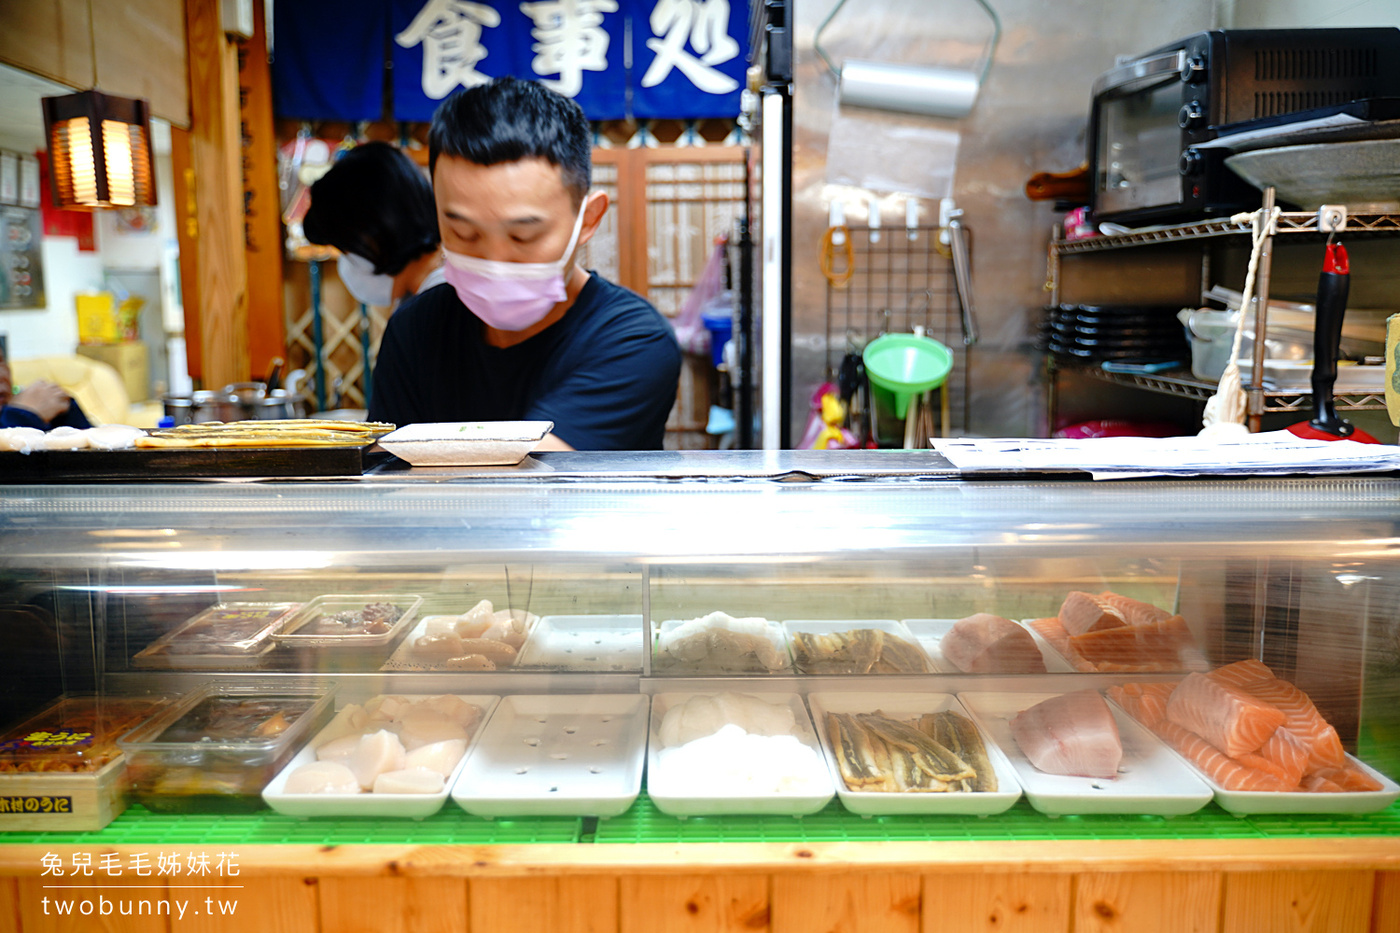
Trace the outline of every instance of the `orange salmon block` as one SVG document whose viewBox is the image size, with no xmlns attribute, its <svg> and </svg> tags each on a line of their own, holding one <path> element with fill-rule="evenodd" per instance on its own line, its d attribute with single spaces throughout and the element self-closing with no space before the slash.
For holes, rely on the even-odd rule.
<svg viewBox="0 0 1400 933">
<path fill-rule="evenodd" d="M 1251 695 L 1281 711 L 1286 719 L 1285 728 L 1299 738 L 1310 751 L 1310 770 L 1329 767 L 1345 767 L 1347 762 L 1344 748 L 1337 732 L 1322 716 L 1304 692 L 1292 684 L 1278 679 L 1253 683 L 1244 689 Z"/>
<path fill-rule="evenodd" d="M 1071 591 L 1063 602 L 1058 615 L 1061 624 L 1071 636 L 1080 635 L 1090 632 L 1126 626 L 1128 623 L 1121 613 L 1109 603 L 1095 595 L 1079 591 Z"/>
<path fill-rule="evenodd" d="M 1080 635 L 1072 635 L 1069 640 L 1077 652 L 1101 670 L 1123 670 L 1146 669 L 1177 670 L 1183 667 L 1182 650 L 1194 646 L 1194 638 L 1181 616 L 1171 616 L 1160 622 L 1095 631 Z"/>
<path fill-rule="evenodd" d="M 1092 672 L 1096 670 L 1095 666 L 1080 655 L 1070 642 L 1070 636 L 1057 617 L 1032 620 L 1028 624 L 1060 653 L 1079 672 Z"/>
<path fill-rule="evenodd" d="M 1130 626 L 1150 625 L 1159 623 L 1171 617 L 1174 613 L 1151 604 L 1120 595 L 1106 590 L 1098 596 L 1099 601 L 1115 609 Z"/>
<path fill-rule="evenodd" d="M 1285 784 L 1276 776 L 1244 764 L 1224 754 L 1204 739 L 1169 720 L 1163 720 L 1152 730 L 1188 759 L 1217 784 L 1229 791 L 1288 791 L 1294 789 L 1294 785 Z"/>
<path fill-rule="evenodd" d="M 1168 720 L 1198 735 L 1227 755 L 1235 757 L 1258 750 L 1286 720 L 1285 715 L 1273 706 L 1247 693 L 1220 683 L 1203 674 L 1192 673 L 1183 679 L 1171 695 L 1167 704 Z"/>
<path fill-rule="evenodd" d="M 1303 790 L 1322 792 L 1371 792 L 1381 790 L 1383 786 L 1369 775 L 1354 766 L 1348 765 L 1341 768 L 1333 768 L 1321 769 L 1310 774 L 1303 781 Z"/>
</svg>

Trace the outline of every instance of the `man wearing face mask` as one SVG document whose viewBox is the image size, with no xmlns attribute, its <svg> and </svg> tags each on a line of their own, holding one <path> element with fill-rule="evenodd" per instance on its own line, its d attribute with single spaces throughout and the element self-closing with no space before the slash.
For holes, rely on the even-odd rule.
<svg viewBox="0 0 1400 933">
<path fill-rule="evenodd" d="M 367 142 L 345 152 L 311 188 L 311 204 L 303 220 L 303 232 L 310 243 L 334 245 L 342 254 L 336 267 L 342 282 L 355 300 L 376 307 L 393 307 L 402 299 L 442 284 L 440 241 L 431 184 L 409 157 L 386 142 Z"/>
<path fill-rule="evenodd" d="M 368 418 L 401 425 L 418 422 L 517 420 L 549 420 L 555 427 L 540 449 L 630 450 L 662 448 L 667 417 L 675 401 L 682 356 L 669 323 L 644 299 L 578 266 L 576 251 L 594 235 L 609 205 L 605 192 L 591 192 L 591 130 L 578 105 L 534 82 L 504 78 L 457 93 L 437 108 L 429 135 L 430 163 L 448 285 L 407 301 L 390 320 L 379 351 Z"/>
</svg>

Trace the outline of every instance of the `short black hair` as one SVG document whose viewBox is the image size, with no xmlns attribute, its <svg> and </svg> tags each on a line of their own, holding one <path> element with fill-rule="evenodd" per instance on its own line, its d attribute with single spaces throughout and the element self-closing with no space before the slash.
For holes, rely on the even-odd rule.
<svg viewBox="0 0 1400 933">
<path fill-rule="evenodd" d="M 448 155 L 486 166 L 534 157 L 542 158 L 560 168 L 565 186 L 574 196 L 575 206 L 582 203 L 591 183 L 591 129 L 580 105 L 536 82 L 504 77 L 457 92 L 440 104 L 434 113 L 429 134 L 429 167 L 434 172 L 439 156 Z"/>
<path fill-rule="evenodd" d="M 440 235 L 431 185 L 426 176 L 406 154 L 386 142 L 367 142 L 343 153 L 328 171 L 311 186 L 311 204 L 302 222 L 304 235 L 311 243 L 332 245 L 342 252 L 355 254 L 373 262 L 375 273 L 396 275 L 415 259 L 439 247 Z"/>
</svg>

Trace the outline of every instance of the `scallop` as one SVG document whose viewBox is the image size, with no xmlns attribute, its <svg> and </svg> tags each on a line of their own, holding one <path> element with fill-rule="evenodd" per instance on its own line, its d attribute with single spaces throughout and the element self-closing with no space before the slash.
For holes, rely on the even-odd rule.
<svg viewBox="0 0 1400 933">
<path fill-rule="evenodd" d="M 361 786 L 354 773 L 343 763 L 336 761 L 315 761 L 303 765 L 294 770 L 288 777 L 284 787 L 284 792 L 290 794 L 357 794 L 361 792 Z"/>
<path fill-rule="evenodd" d="M 26 427 L 15 427 L 17 428 L 0 429 L 0 450 L 9 450 L 27 453 L 33 450 L 43 449 L 45 433 L 39 429 Z"/>
<path fill-rule="evenodd" d="M 362 736 L 357 734 L 343 736 L 320 744 L 316 749 L 316 759 L 322 761 L 329 761 L 344 762 L 351 757 L 360 743 Z"/>
<path fill-rule="evenodd" d="M 43 449 L 56 450 L 63 450 L 86 449 L 91 445 L 85 430 L 66 426 L 60 426 L 47 433 L 42 444 Z M 36 444 L 36 449 L 40 446 Z"/>
<path fill-rule="evenodd" d="M 440 774 L 444 779 L 450 775 L 464 754 L 467 742 L 461 739 L 451 739 L 423 745 L 408 751 L 405 757 L 405 765 L 407 769 L 421 768 Z"/>
<path fill-rule="evenodd" d="M 92 448 L 107 450 L 128 449 L 133 447 L 137 438 L 147 434 L 143 429 L 132 426 L 121 424 L 105 424 L 86 429 L 85 433 Z"/>
<path fill-rule="evenodd" d="M 363 707 L 354 703 L 344 706 L 319 734 L 312 746 L 318 748 L 326 743 L 345 736 L 359 736 L 369 724 L 369 719 Z"/>
<path fill-rule="evenodd" d="M 469 732 L 476 726 L 480 719 L 482 711 L 479 707 L 469 703 L 457 696 L 451 695 L 438 695 L 420 701 L 419 707 L 434 710 L 447 716 Z"/>
<path fill-rule="evenodd" d="M 400 722 L 399 735 L 405 748 L 409 750 L 437 742 L 455 739 L 464 740 L 468 738 L 466 730 L 456 721 L 439 711 L 419 706 L 408 710 Z"/>
<path fill-rule="evenodd" d="M 408 768 L 386 772 L 377 776 L 373 784 L 373 792 L 380 794 L 435 794 L 443 791 L 445 784 L 444 776 L 436 772 L 419 768 Z"/>
<path fill-rule="evenodd" d="M 403 769 L 406 751 L 403 744 L 396 735 L 386 730 L 381 730 L 362 738 L 354 751 L 345 762 L 362 788 L 369 790 L 373 785 L 376 777 L 386 772 Z"/>
</svg>

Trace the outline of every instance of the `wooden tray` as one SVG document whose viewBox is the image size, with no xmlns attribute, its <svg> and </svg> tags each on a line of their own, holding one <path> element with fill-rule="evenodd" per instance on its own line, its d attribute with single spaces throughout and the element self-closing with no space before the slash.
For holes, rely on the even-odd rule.
<svg viewBox="0 0 1400 933">
<path fill-rule="evenodd" d="M 168 480 L 238 477 L 303 477 L 358 476 L 388 456 L 380 451 L 370 454 L 373 443 L 349 446 L 163 448 L 137 448 L 108 451 L 92 449 L 22 453 L 9 451 L 0 452 L 0 483 L 57 483 Z"/>
</svg>

